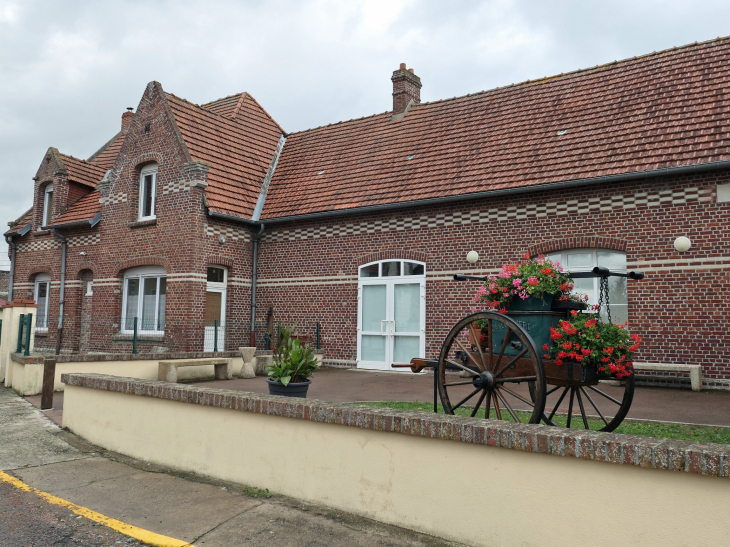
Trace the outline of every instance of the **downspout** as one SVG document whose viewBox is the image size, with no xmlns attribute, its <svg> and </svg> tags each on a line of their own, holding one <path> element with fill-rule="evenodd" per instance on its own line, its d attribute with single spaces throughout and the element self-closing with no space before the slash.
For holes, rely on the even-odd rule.
<svg viewBox="0 0 730 547">
<path fill-rule="evenodd" d="M 15 267 L 16 253 L 16 246 L 13 241 L 12 236 L 6 236 L 6 240 L 11 250 L 11 259 L 9 276 L 8 297 L 8 302 L 12 301 L 13 297 L 14 271 Z"/>
<path fill-rule="evenodd" d="M 265 226 L 262 222 L 259 232 L 253 237 L 252 258 L 252 274 L 251 297 L 251 313 L 250 336 L 250 347 L 256 347 L 255 330 L 256 302 L 257 274 L 258 248 L 260 239 L 263 234 Z"/>
<path fill-rule="evenodd" d="M 54 235 L 61 240 L 62 247 L 61 262 L 61 268 L 59 304 L 58 336 L 57 340 L 56 355 L 60 354 L 63 332 L 63 322 L 65 299 L 65 285 L 66 265 L 67 245 L 67 241 L 65 237 L 59 234 L 56 228 L 52 229 Z"/>
</svg>

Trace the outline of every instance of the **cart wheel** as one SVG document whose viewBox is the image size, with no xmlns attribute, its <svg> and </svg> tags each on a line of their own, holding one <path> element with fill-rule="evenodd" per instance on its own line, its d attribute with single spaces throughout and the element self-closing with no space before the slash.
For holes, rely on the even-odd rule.
<svg viewBox="0 0 730 547">
<path fill-rule="evenodd" d="M 507 419 L 508 414 L 515 422 L 538 423 L 543 414 L 545 402 L 545 375 L 541 356 L 533 340 L 515 320 L 497 312 L 479 312 L 466 317 L 454 326 L 444 341 L 440 354 L 437 372 L 438 389 L 445 413 L 450 414 L 464 405 L 472 407 L 471 417 L 476 416 L 484 402 L 484 416 L 489 418 L 492 405 L 498 419 Z M 457 375 L 446 375 L 447 369 L 465 371 L 471 377 L 462 379 Z M 485 342 L 481 344 L 477 337 L 478 323 L 484 325 Z M 527 409 L 527 413 L 515 412 L 513 405 Z M 529 391 L 517 387 L 522 381 L 528 385 Z"/>
<path fill-rule="evenodd" d="M 625 384 L 622 396 L 614 396 L 606 392 L 602 385 L 581 384 L 569 385 L 551 385 L 549 378 L 545 398 L 545 412 L 542 417 L 542 421 L 547 425 L 610 432 L 615 430 L 622 422 L 628 413 L 632 403 L 635 385 L 635 378 L 633 374 L 624 380 Z M 559 407 L 564 402 L 568 403 L 567 413 L 565 408 Z M 576 411 L 580 411 L 579 417 Z"/>
</svg>

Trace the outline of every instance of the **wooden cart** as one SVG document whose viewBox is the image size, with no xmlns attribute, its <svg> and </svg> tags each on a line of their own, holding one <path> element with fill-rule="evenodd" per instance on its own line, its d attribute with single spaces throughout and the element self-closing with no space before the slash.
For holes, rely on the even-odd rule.
<svg viewBox="0 0 730 547">
<path fill-rule="evenodd" d="M 635 384 L 634 375 L 621 380 L 619 388 L 599 386 L 601 380 L 616 380 L 611 377 L 596 374 L 594 369 L 575 363 L 558 366 L 554 361 L 544 359 L 542 345 L 550 342 L 550 329 L 569 316 L 571 309 L 576 309 L 575 303 L 557 302 L 546 309 L 510 310 L 505 314 L 489 311 L 475 313 L 464 318 L 452 328 L 443 343 L 438 360 L 412 359 L 410 363 L 392 365 L 396 367 L 410 367 L 413 372 L 419 372 L 425 368 L 434 368 L 434 412 L 438 411 L 437 392 L 445 413 L 452 414 L 460 407 L 472 407 L 471 416 L 490 416 L 492 407 L 498 420 L 509 415 L 516 422 L 574 427 L 612 432 L 625 418 L 631 406 Z M 572 278 L 600 277 L 607 297 L 607 277 L 618 276 L 638 280 L 644 278 L 641 272 L 619 273 L 595 267 L 592 272 L 573 273 Z M 486 278 L 454 275 L 456 281 L 486 281 Z M 580 420 L 574 416 L 575 404 L 580 409 Z M 561 407 L 565 400 L 568 404 L 567 410 Z"/>
</svg>

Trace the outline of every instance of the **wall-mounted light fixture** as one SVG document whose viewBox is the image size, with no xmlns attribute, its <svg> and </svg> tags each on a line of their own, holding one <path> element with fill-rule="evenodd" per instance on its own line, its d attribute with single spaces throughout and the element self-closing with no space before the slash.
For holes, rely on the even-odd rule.
<svg viewBox="0 0 730 547">
<path fill-rule="evenodd" d="M 226 237 L 224 235 L 220 235 L 218 239 L 218 241 L 221 245 L 225 244 L 226 240 Z"/>
<path fill-rule="evenodd" d="M 473 250 L 468 252 L 467 256 L 467 260 L 470 264 L 474 264 L 478 261 L 479 257 L 478 252 Z"/>
<path fill-rule="evenodd" d="M 682 236 L 675 238 L 674 247 L 676 251 L 680 252 L 684 252 L 688 251 L 691 247 L 691 242 L 689 238 Z"/>
</svg>

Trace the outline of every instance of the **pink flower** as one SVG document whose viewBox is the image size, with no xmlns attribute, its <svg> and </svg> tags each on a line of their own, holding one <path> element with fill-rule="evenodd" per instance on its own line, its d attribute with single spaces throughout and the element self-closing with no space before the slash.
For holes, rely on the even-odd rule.
<svg viewBox="0 0 730 547">
<path fill-rule="evenodd" d="M 522 290 L 519 294 L 519 297 L 524 300 L 525 298 L 526 300 L 529 296 L 526 290 Z"/>
<path fill-rule="evenodd" d="M 519 278 L 517 278 L 513 280 L 513 286 L 519 289 L 522 283 L 522 280 Z"/>
<path fill-rule="evenodd" d="M 534 286 L 539 284 L 538 278 L 534 276 L 530 276 L 528 279 L 528 283 L 530 286 Z"/>
</svg>

